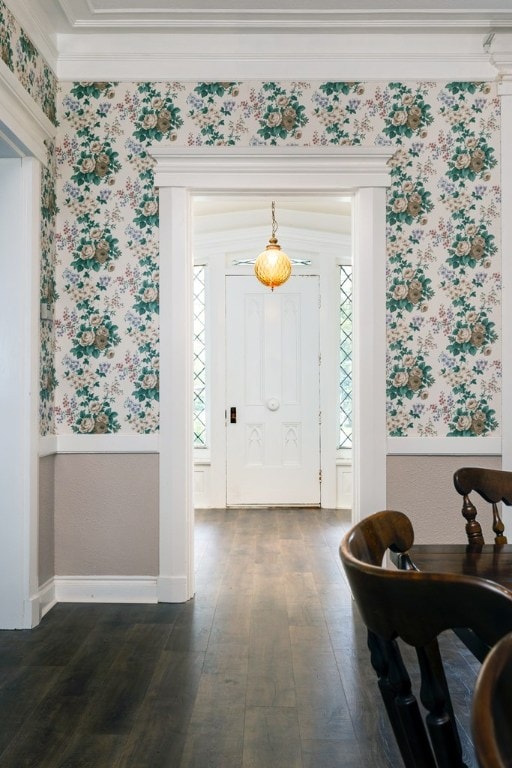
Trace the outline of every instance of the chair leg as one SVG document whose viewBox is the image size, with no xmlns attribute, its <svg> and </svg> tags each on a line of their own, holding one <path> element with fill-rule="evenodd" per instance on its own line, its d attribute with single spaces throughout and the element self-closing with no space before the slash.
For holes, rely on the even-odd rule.
<svg viewBox="0 0 512 768">
<path fill-rule="evenodd" d="M 369 630 L 368 635 L 368 646 L 370 650 L 372 665 L 378 676 L 378 685 L 404 764 L 406 768 L 436 768 L 436 764 L 416 699 L 412 693 L 410 680 L 404 665 L 396 642 L 386 642 Z"/>
<path fill-rule="evenodd" d="M 439 768 L 466 768 L 462 755 L 462 750 L 451 699 L 437 640 L 433 641 L 423 648 L 417 648 L 417 653 L 421 675 L 421 683 L 420 698 L 428 712 L 426 719 L 430 737 Z"/>
</svg>

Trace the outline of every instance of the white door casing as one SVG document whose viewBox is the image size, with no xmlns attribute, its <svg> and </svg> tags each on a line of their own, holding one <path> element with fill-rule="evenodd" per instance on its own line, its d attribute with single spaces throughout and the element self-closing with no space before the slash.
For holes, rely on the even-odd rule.
<svg viewBox="0 0 512 768">
<path fill-rule="evenodd" d="M 2 535 L 0 549 L 0 628 L 5 629 L 31 628 L 40 621 L 38 597 L 38 534 L 37 503 L 38 470 L 37 455 L 38 427 L 38 369 L 39 246 L 40 166 L 37 160 L 27 157 L 22 159 L 0 160 L 0 228 L 3 242 L 9 245 L 2 252 L 0 271 L 4 293 L 0 341 L 0 401 L 3 413 L 3 440 L 0 446 L 0 485 L 2 489 L 1 518 Z"/>
<path fill-rule="evenodd" d="M 39 276 L 41 252 L 40 210 L 41 206 L 41 168 L 47 161 L 46 141 L 54 138 L 56 129 L 6 65 L 0 66 L 0 123 L 7 127 L 19 152 L 21 166 L 10 192 L 18 203 L 12 217 L 6 205 L 3 212 L 14 234 L 11 238 L 4 229 L 3 243 L 8 243 L 3 266 L 5 338 L 4 352 L 8 355 L 8 369 L 3 380 L 2 393 L 6 398 L 4 433 L 3 496 L 4 510 L 1 577 L 9 592 L 9 605 L 0 617 L 0 628 L 29 628 L 39 623 L 41 612 L 38 589 L 38 494 L 39 392 Z"/>
<path fill-rule="evenodd" d="M 319 340 L 319 278 L 311 276 L 293 276 L 283 285 L 273 291 L 263 286 L 252 276 L 231 276 L 226 278 L 226 337 L 227 369 L 226 374 L 227 506 L 316 506 L 320 505 Z"/>
<path fill-rule="evenodd" d="M 158 583 L 158 599 L 163 602 L 181 602 L 193 596 L 193 546 L 194 524 L 192 483 L 193 471 L 192 425 L 192 307 L 191 196 L 195 194 L 303 194 L 308 196 L 353 193 L 354 199 L 354 404 L 354 520 L 386 506 L 385 341 L 385 190 L 391 181 L 387 162 L 391 154 L 389 148 L 335 147 L 270 147 L 236 148 L 212 147 L 182 148 L 161 145 L 151 150 L 156 160 L 155 184 L 160 190 L 160 298 L 161 310 L 160 353 L 161 384 L 160 455 L 160 563 Z"/>
</svg>

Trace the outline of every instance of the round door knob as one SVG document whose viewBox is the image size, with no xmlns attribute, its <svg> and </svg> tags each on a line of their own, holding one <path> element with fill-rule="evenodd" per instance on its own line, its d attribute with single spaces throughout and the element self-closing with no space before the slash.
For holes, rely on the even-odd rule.
<svg viewBox="0 0 512 768">
<path fill-rule="evenodd" d="M 274 411 L 278 410 L 280 404 L 278 399 L 276 398 L 269 398 L 267 402 L 267 406 L 269 410 Z"/>
</svg>

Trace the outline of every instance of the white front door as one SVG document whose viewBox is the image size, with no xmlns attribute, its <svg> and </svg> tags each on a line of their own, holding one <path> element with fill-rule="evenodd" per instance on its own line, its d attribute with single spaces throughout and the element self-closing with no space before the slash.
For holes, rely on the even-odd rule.
<svg viewBox="0 0 512 768">
<path fill-rule="evenodd" d="M 320 506 L 319 293 L 319 279 L 315 276 L 293 276 L 283 285 L 273 291 L 259 284 L 254 276 L 226 276 L 227 480 L 227 505 Z"/>
</svg>

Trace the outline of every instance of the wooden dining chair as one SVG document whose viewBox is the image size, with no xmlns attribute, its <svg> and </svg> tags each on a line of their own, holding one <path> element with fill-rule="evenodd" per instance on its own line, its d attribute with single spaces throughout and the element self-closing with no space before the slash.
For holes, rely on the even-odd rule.
<svg viewBox="0 0 512 768">
<path fill-rule="evenodd" d="M 512 764 L 512 634 L 507 634 L 491 650 L 484 662 L 477 679 L 472 707 L 471 727 L 477 760 L 480 768 L 510 768 Z"/>
<path fill-rule="evenodd" d="M 459 494 L 463 496 L 462 514 L 466 521 L 466 532 L 469 544 L 479 546 L 484 545 L 484 538 L 480 522 L 476 520 L 477 509 L 469 497 L 470 493 L 475 492 L 492 506 L 492 527 L 495 537 L 495 543 L 499 545 L 508 543 L 504 533 L 505 527 L 497 505 L 501 502 L 508 506 L 512 505 L 512 472 L 476 467 L 465 467 L 455 471 L 453 479 L 455 488 Z"/>
<path fill-rule="evenodd" d="M 380 692 L 406 768 L 460 768 L 464 766 L 462 750 L 437 637 L 445 630 L 463 627 L 470 628 L 489 649 L 512 629 L 512 593 L 491 581 L 471 576 L 397 570 L 382 563 L 387 551 L 405 552 L 412 546 L 414 535 L 410 519 L 400 511 L 382 511 L 365 518 L 351 528 L 341 542 L 340 555 L 354 598 L 367 629 L 371 663 L 377 675 Z M 426 712 L 425 722 L 412 687 L 411 679 L 402 656 L 398 639 L 415 648 L 421 677 L 420 700 Z"/>
</svg>

